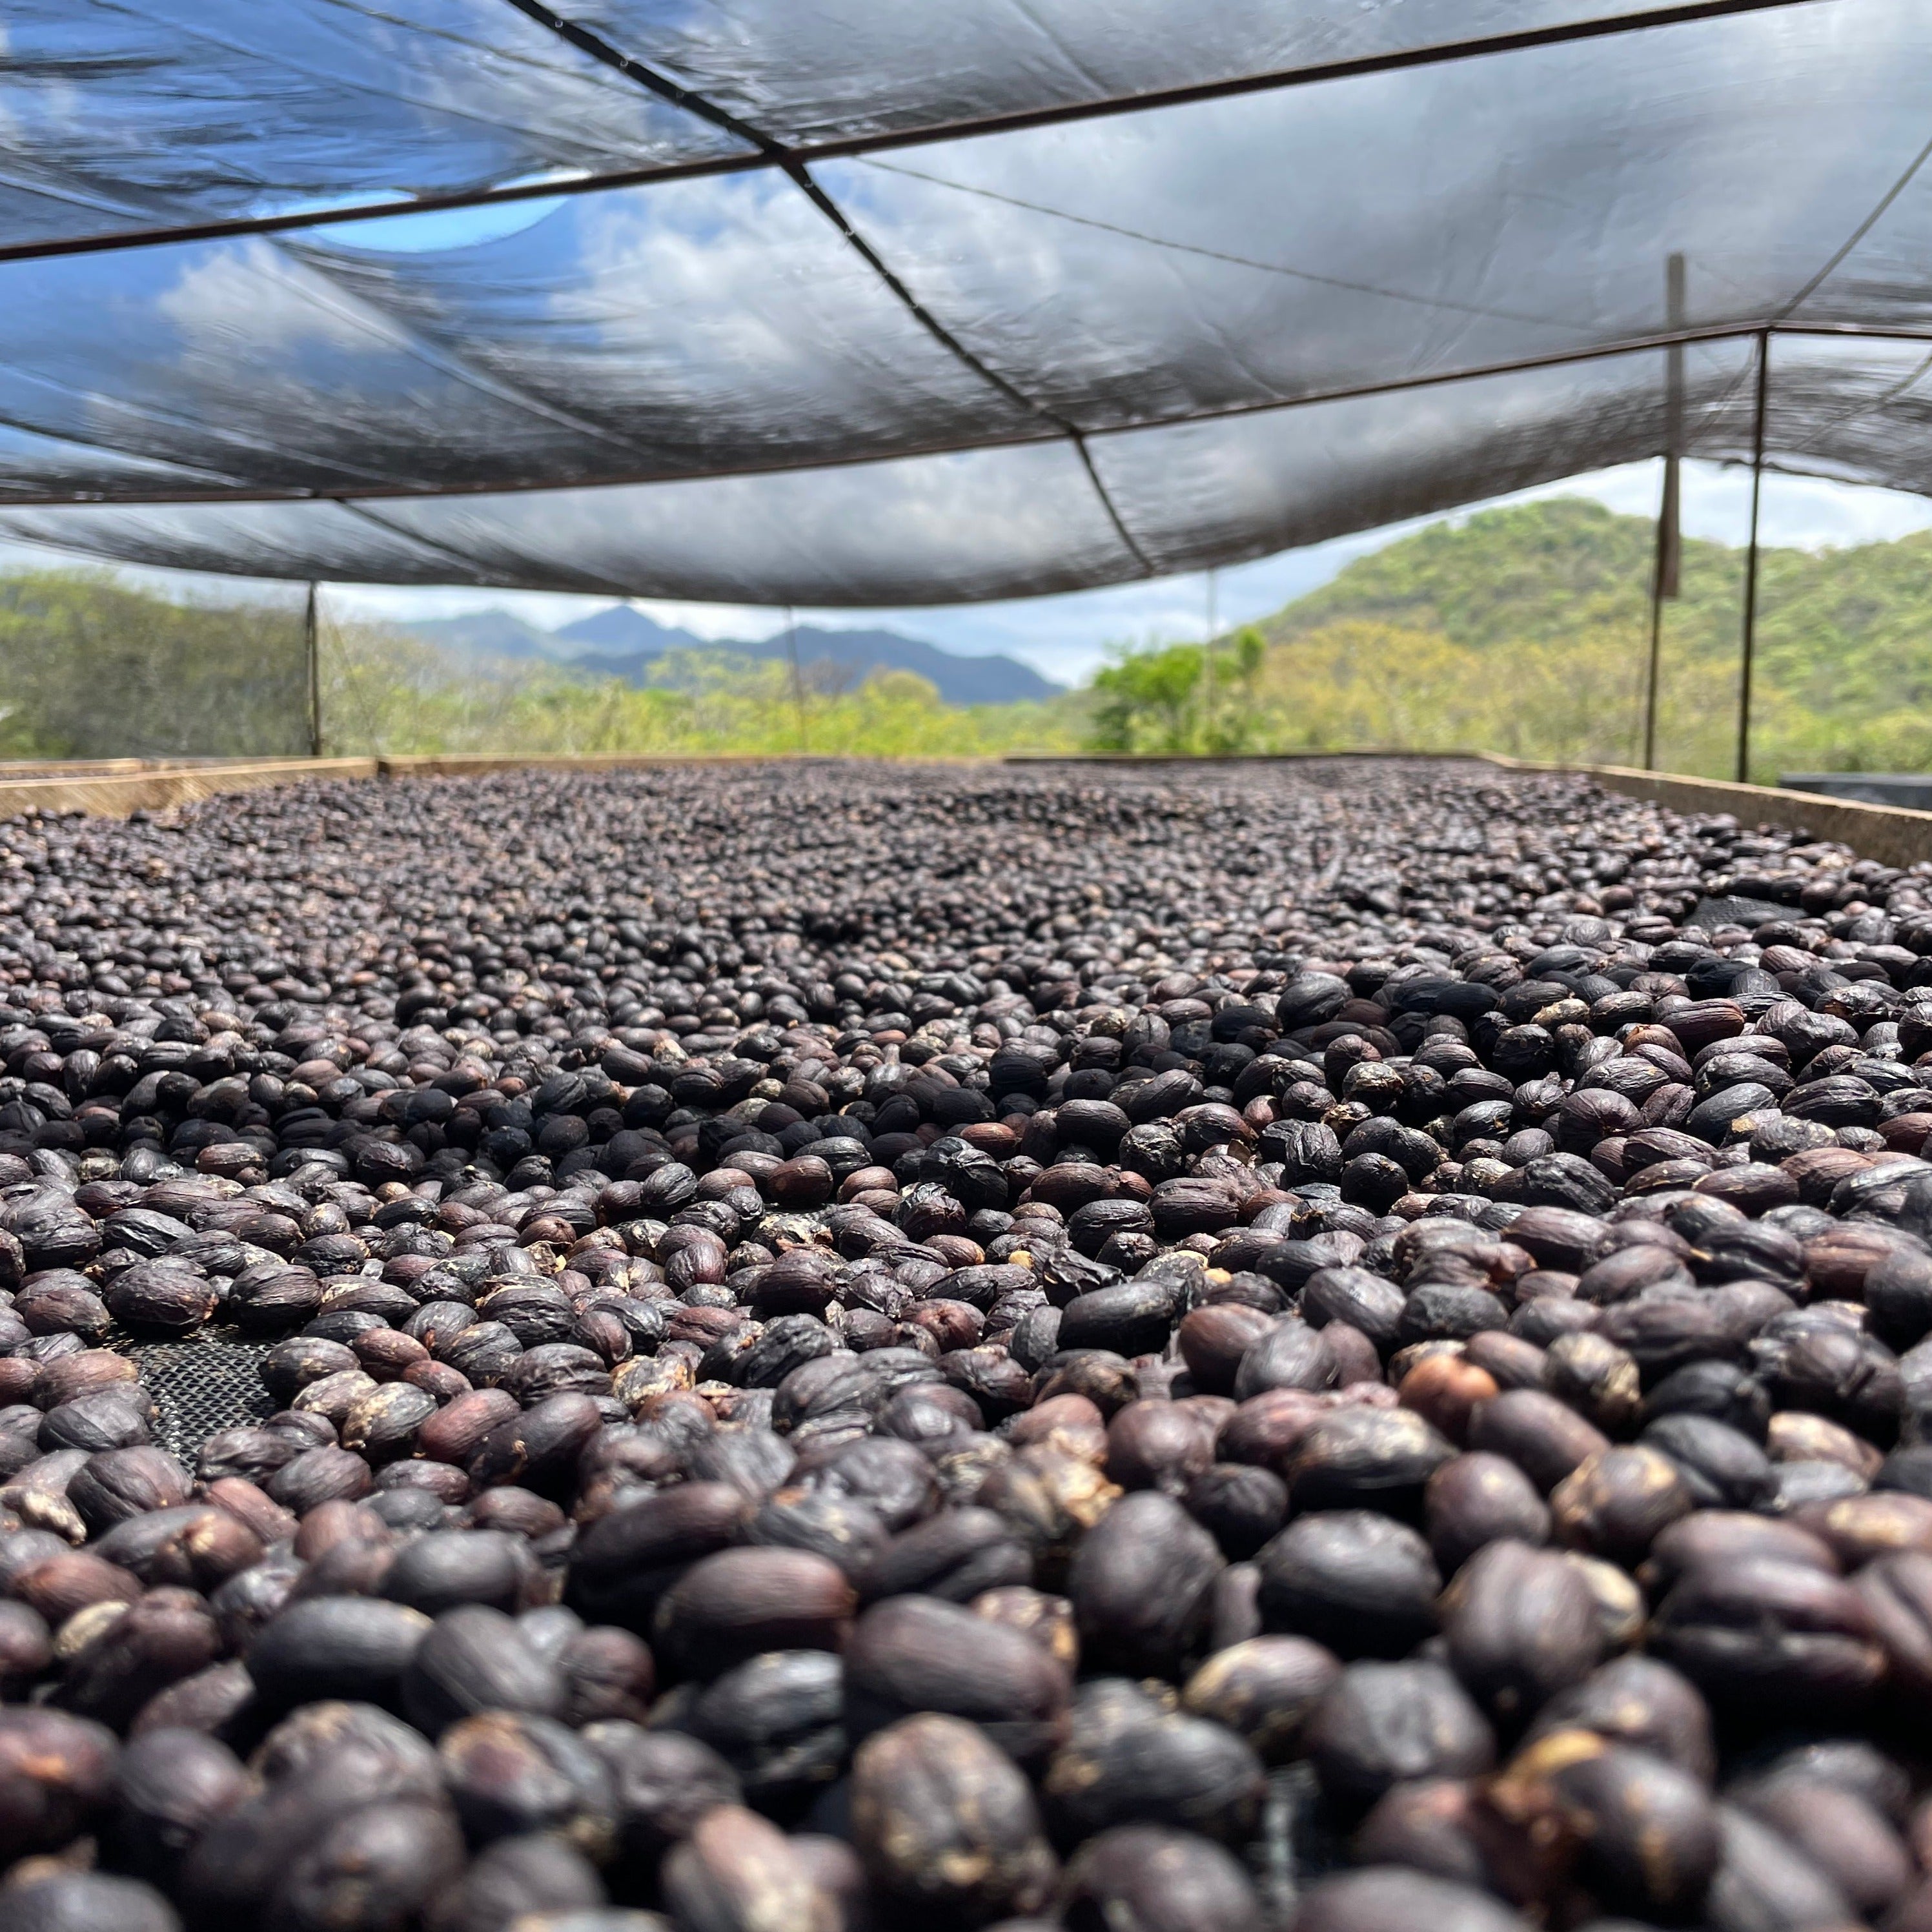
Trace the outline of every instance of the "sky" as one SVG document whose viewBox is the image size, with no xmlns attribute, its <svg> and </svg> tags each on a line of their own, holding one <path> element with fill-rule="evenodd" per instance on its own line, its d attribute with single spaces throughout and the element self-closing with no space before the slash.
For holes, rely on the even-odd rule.
<svg viewBox="0 0 1932 1932">
<path fill-rule="evenodd" d="M 1205 630 L 1209 586 L 1204 574 L 1194 574 L 1056 596 L 950 608 L 800 611 L 799 621 L 836 628 L 887 627 L 964 656 L 1006 653 L 1061 683 L 1076 684 L 1105 662 L 1110 646 L 1200 638 Z M 1932 526 L 1932 501 L 1898 492 L 1767 474 L 1760 513 L 1760 539 L 1768 544 L 1819 550 L 1891 539 Z M 1356 534 L 1218 572 L 1214 588 L 1220 628 L 1260 619 L 1331 579 L 1346 564 L 1437 518 L 1429 518 Z M 404 621 L 502 607 L 551 628 L 607 605 L 608 599 L 463 590 L 413 591 L 338 586 L 329 594 L 341 611 Z M 1738 545 L 1748 530 L 1750 475 L 1742 468 L 1694 462 L 1684 464 L 1682 513 L 1685 534 Z M 1568 495 L 1588 496 L 1622 513 L 1654 516 L 1660 490 L 1660 465 L 1649 461 L 1580 476 L 1501 500 L 1504 503 Z M 782 628 L 783 616 L 770 609 L 638 600 L 638 607 L 659 621 L 709 638 L 763 638 Z M 1480 504 L 1455 514 L 1464 517 L 1493 504 Z"/>
<path fill-rule="evenodd" d="M 799 622 L 834 628 L 888 628 L 964 656 L 1005 653 L 1065 685 L 1082 682 L 1120 644 L 1197 639 L 1205 633 L 1210 585 L 1203 573 L 1052 596 L 976 605 L 868 610 L 800 609 Z M 1875 488 L 1766 473 L 1760 515 L 1760 540 L 1769 545 L 1815 550 L 1889 540 L 1932 527 L 1932 500 Z M 1213 586 L 1219 630 L 1266 616 L 1329 580 L 1349 562 L 1439 518 L 1426 518 L 1355 534 L 1217 572 Z M 406 622 L 502 608 L 549 628 L 609 606 L 609 598 L 489 590 L 330 585 L 329 607 L 340 614 Z M 1682 520 L 1685 534 L 1739 546 L 1748 535 L 1750 477 L 1742 467 L 1687 461 L 1682 481 Z M 1622 514 L 1654 516 L 1660 490 L 1660 465 L 1648 461 L 1584 475 L 1453 512 L 1452 520 L 1502 504 L 1564 496 L 1587 496 Z M 636 600 L 638 608 L 661 622 L 710 638 L 763 638 L 783 628 L 783 615 L 770 608 Z M 206 593 L 219 579 L 129 569 L 125 577 Z M 0 544 L 0 563 L 40 564 L 63 560 L 56 552 Z M 301 586 L 250 582 L 236 586 L 239 594 L 299 596 Z"/>
</svg>

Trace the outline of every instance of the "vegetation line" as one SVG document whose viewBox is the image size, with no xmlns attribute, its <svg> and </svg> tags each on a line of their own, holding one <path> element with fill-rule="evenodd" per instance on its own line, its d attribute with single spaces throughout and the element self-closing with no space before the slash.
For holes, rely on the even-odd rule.
<svg viewBox="0 0 1932 1932">
<path fill-rule="evenodd" d="M 1040 702 L 954 706 L 916 674 L 889 670 L 856 686 L 826 661 L 790 669 L 713 649 L 670 652 L 650 662 L 641 686 L 543 664 L 480 658 L 380 624 L 326 622 L 321 663 L 324 751 L 330 755 L 793 754 L 803 720 L 814 752 L 876 758 L 1316 751 L 1373 745 L 1628 766 L 1640 760 L 1653 526 L 1581 499 L 1550 499 L 1434 525 L 1352 563 L 1329 584 L 1204 652 L 1199 643 L 1123 644 L 1086 688 Z M 302 756 L 309 747 L 301 598 L 243 603 L 172 602 L 93 571 L 0 577 L 0 759 Z M 1801 769 L 1932 770 L 1932 532 L 1842 550 L 1763 552 L 1752 777 L 1761 784 Z M 1727 777 L 1736 686 L 1742 553 L 1695 539 L 1684 544 L 1681 596 L 1665 610 L 1658 759 L 1666 771 Z"/>
</svg>

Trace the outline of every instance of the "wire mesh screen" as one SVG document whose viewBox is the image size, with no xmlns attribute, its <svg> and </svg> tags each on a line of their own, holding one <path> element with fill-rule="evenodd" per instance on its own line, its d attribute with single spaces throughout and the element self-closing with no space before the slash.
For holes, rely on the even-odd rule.
<svg viewBox="0 0 1932 1932">
<path fill-rule="evenodd" d="M 224 758 L 306 754 L 309 748 L 308 660 L 302 601 L 285 586 L 255 585 L 248 597 L 179 600 L 152 595 L 98 572 L 33 569 L 0 576 L 0 758 L 61 759 Z"/>
<path fill-rule="evenodd" d="M 265 1419 L 277 1406 L 261 1381 L 258 1367 L 272 1345 L 212 1330 L 191 1341 L 121 1343 L 119 1350 L 134 1361 L 157 1412 L 151 1428 L 155 1442 L 192 1468 L 203 1443 L 214 1433 Z"/>
</svg>

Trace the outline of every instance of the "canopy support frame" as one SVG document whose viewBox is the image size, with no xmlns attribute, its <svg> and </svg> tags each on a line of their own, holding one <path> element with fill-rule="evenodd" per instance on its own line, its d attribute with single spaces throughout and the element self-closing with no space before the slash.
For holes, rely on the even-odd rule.
<svg viewBox="0 0 1932 1932">
<path fill-rule="evenodd" d="M 1681 558 L 1680 460 L 1683 438 L 1684 368 L 1682 344 L 1674 342 L 1666 352 L 1666 400 L 1664 470 L 1652 580 L 1644 718 L 1642 769 L 1654 770 L 1664 602 L 1678 596 Z M 1685 268 L 1683 254 L 1673 251 L 1666 260 L 1666 325 L 1670 331 L 1682 330 L 1685 320 Z"/>
<path fill-rule="evenodd" d="M 786 634 L 791 688 L 796 714 L 800 754 L 808 754 L 809 751 L 806 698 L 798 650 L 797 625 L 794 607 L 786 606 Z"/>
</svg>

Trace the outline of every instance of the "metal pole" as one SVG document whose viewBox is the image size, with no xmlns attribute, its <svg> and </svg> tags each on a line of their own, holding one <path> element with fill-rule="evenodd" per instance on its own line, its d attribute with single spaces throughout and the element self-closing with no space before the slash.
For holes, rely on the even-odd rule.
<svg viewBox="0 0 1932 1932">
<path fill-rule="evenodd" d="M 1665 499 L 1660 530 L 1660 586 L 1662 597 L 1674 600 L 1678 596 L 1681 556 L 1679 464 L 1684 440 L 1684 344 L 1674 340 L 1666 350 L 1666 474 Z M 1684 256 L 1674 251 L 1666 259 L 1666 328 L 1681 332 L 1686 323 L 1686 284 Z"/>
<path fill-rule="evenodd" d="M 307 682 L 308 732 L 310 757 L 320 759 L 322 746 L 318 620 L 319 585 L 312 580 L 308 586 L 304 617 L 304 640 Z"/>
<path fill-rule="evenodd" d="M 1754 430 L 1752 485 L 1742 624 L 1742 644 L 1736 776 L 1738 783 L 1748 782 L 1750 717 L 1758 581 L 1760 514 L 1768 392 L 1768 332 L 1759 334 Z"/>
<path fill-rule="evenodd" d="M 1672 344 L 1666 351 L 1665 434 L 1663 485 L 1654 564 L 1645 706 L 1643 769 L 1654 770 L 1664 600 L 1678 596 L 1681 552 L 1680 476 L 1683 405 L 1683 351 L 1681 344 Z M 1684 257 L 1674 252 L 1666 260 L 1666 327 L 1676 329 L 1683 327 L 1685 304 Z"/>
<path fill-rule="evenodd" d="M 808 753 L 806 704 L 797 647 L 797 630 L 794 609 L 787 606 L 788 648 L 794 698 L 797 721 L 800 754 Z"/>
</svg>

